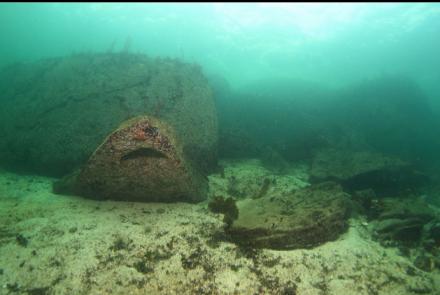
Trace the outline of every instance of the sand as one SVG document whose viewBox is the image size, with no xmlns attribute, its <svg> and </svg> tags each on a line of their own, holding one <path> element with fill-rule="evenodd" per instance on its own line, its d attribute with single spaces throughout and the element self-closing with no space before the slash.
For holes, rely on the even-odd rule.
<svg viewBox="0 0 440 295">
<path fill-rule="evenodd" d="M 52 178 L 19 175 L 0 170 L 0 294 L 299 294 L 303 295 L 322 294 L 440 294 L 440 273 L 438 269 L 431 272 L 425 272 L 417 268 L 395 248 L 385 248 L 373 239 L 368 225 L 362 217 L 351 218 L 349 230 L 336 241 L 326 243 L 316 248 L 285 251 L 242 249 L 224 239 L 222 216 L 208 212 L 206 202 L 198 204 L 167 204 L 103 201 L 95 201 L 73 196 L 56 195 L 51 192 Z M 298 166 L 286 175 L 279 175 L 263 168 L 257 160 L 239 162 L 223 162 L 225 169 L 223 173 L 210 176 L 211 194 L 227 193 L 227 184 L 224 179 L 235 173 L 238 179 L 252 179 L 259 176 L 281 179 L 268 191 L 275 194 L 307 185 L 304 167 Z"/>
</svg>

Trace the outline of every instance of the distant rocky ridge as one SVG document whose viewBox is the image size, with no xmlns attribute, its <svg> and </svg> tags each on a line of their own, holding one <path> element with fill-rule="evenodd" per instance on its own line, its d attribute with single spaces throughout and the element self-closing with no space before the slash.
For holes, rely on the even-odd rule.
<svg viewBox="0 0 440 295">
<path fill-rule="evenodd" d="M 435 170 L 439 165 L 436 151 L 440 149 L 440 139 L 437 135 L 440 126 L 440 122 L 431 108 L 428 99 L 414 81 L 410 77 L 394 76 L 384 76 L 344 86 L 340 89 L 329 89 L 318 84 L 296 79 L 277 78 L 262 80 L 242 87 L 238 90 L 229 88 L 227 82 L 218 77 L 211 78 L 215 91 L 220 123 L 220 143 L 219 148 L 221 156 L 237 158 L 250 156 L 263 158 L 275 153 L 290 162 L 311 160 L 319 149 L 330 148 L 358 151 L 369 151 L 394 156 L 417 166 Z"/>
</svg>

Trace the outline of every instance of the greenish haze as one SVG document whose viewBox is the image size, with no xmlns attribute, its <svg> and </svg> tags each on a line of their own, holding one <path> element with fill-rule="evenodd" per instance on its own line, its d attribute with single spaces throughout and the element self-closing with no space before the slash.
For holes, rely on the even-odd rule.
<svg viewBox="0 0 440 295">
<path fill-rule="evenodd" d="M 94 51 L 121 50 L 128 41 L 131 51 L 163 56 L 175 56 L 202 64 L 207 73 L 221 74 L 235 87 L 259 78 L 274 77 L 292 77 L 313 81 L 332 86 L 340 86 L 350 82 L 386 74 L 406 74 L 416 78 L 428 93 L 439 96 L 440 42 L 440 6 L 436 3 L 417 4 L 413 3 L 371 3 L 321 4 L 317 3 L 247 4 L 149 4 L 143 3 L 123 4 L 113 3 L 29 4 L 11 4 L 0 4 L 0 64 L 51 56 L 67 55 L 73 52 Z"/>
<path fill-rule="evenodd" d="M 410 294 L 440 294 L 440 3 L 85 3 L 1 3 L 0 8 L 0 294 Z"/>
<path fill-rule="evenodd" d="M 176 57 L 186 62 L 200 64 L 215 91 L 221 135 L 228 137 L 232 129 L 239 129 L 260 146 L 255 154 L 267 154 L 266 146 L 275 147 L 286 158 L 292 158 L 292 143 L 306 137 L 323 138 L 322 129 L 334 123 L 322 122 L 321 118 L 334 117 L 339 124 L 353 125 L 357 119 L 363 122 L 362 132 L 372 132 L 379 128 L 395 134 L 396 140 L 384 133 L 372 138 L 369 144 L 381 151 L 410 156 L 411 162 L 425 156 L 423 162 L 436 162 L 438 119 L 440 112 L 440 5 L 436 3 L 245 3 L 238 4 L 206 3 L 127 3 L 9 3 L 0 5 L 0 65 L 87 52 L 117 52 L 146 53 L 151 56 Z M 383 112 L 373 118 L 368 114 L 378 108 Z M 353 118 L 339 120 L 347 114 L 353 114 Z M 245 149 L 245 153 L 252 157 L 251 149 Z M 226 144 L 219 149 L 234 149 Z M 304 148 L 296 154 L 307 153 Z M 222 155 L 231 156 L 226 150 Z M 356 101 L 350 107 L 348 101 Z M 338 131 L 332 130 L 333 138 Z M 413 101 L 407 104 L 402 101 Z"/>
</svg>

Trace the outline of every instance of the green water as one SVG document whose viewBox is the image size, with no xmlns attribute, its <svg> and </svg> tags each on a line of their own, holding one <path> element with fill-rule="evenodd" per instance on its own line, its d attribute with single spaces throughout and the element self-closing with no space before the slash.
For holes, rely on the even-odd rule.
<svg viewBox="0 0 440 295">
<path fill-rule="evenodd" d="M 369 78 L 395 74 L 411 75 L 432 96 L 438 95 L 438 74 L 436 70 L 440 62 L 436 56 L 440 45 L 439 34 L 438 3 L 410 4 L 348 3 L 344 4 L 132 4 L 1 4 L 1 45 L 0 64 L 69 54 L 73 52 L 106 51 L 112 48 L 117 51 L 128 45 L 133 52 L 143 52 L 152 55 L 180 57 L 187 61 L 200 63 L 207 73 L 221 75 L 235 88 L 262 78 L 284 77 L 314 82 L 330 87 L 339 86 Z"/>
<path fill-rule="evenodd" d="M 85 208 L 79 215 L 88 220 L 88 205 L 72 195 L 126 201 L 127 191 L 133 192 L 131 200 L 147 201 L 132 204 L 129 209 L 115 205 L 121 216 L 130 216 L 138 206 L 151 206 L 148 201 L 201 201 L 196 214 L 186 207 L 165 207 L 181 216 L 203 219 L 219 213 L 216 235 L 201 230 L 193 235 L 202 237 L 196 255 L 177 242 L 188 237 L 172 237 L 179 251 L 186 274 L 198 266 L 190 257 L 225 255 L 226 248 L 237 246 L 252 265 L 260 267 L 260 257 L 249 249 L 290 250 L 313 248 L 341 238 L 346 233 L 365 228 L 365 233 L 350 239 L 377 242 L 396 262 L 401 257 L 409 266 L 392 268 L 403 280 L 389 275 L 385 284 L 374 280 L 369 273 L 358 294 L 439 294 L 440 261 L 440 3 L 188 3 L 184 4 L 146 3 L 0 3 L 0 203 L 0 219 L 5 225 L 0 227 L 0 294 L 67 294 L 76 281 L 36 285 L 31 281 L 20 281 L 22 265 L 18 267 L 4 256 L 12 243 L 21 254 L 46 234 L 21 223 L 34 218 L 45 202 L 76 202 Z M 261 282 L 260 294 L 303 294 L 309 283 L 279 283 L 280 275 L 271 276 L 272 286 L 259 270 L 249 269 Z M 155 238 L 137 233 L 133 227 L 109 249 L 124 250 L 132 237 L 140 244 Z M 156 266 L 133 260 L 135 246 L 123 253 L 129 264 L 146 276 Z M 194 221 L 174 221 L 161 206 L 151 219 L 170 218 L 163 225 L 167 232 Z M 177 287 L 147 287 L 138 282 L 140 294 L 154 293 L 173 294 Z M 198 283 L 210 282 L 217 288 L 211 273 L 220 273 L 218 262 L 200 268 L 210 274 Z M 103 294 L 107 279 L 95 275 L 98 281 L 92 294 Z M 336 287 L 331 290 L 311 284 L 322 291 L 306 294 L 342 294 Z M 218 294 L 208 292 L 186 286 L 184 294 Z M 242 294 L 244 289 L 225 288 L 219 294 Z M 122 294 L 130 288 L 118 283 L 114 294 Z M 414 287 L 411 282 L 420 277 L 427 287 Z M 111 229 L 103 228 L 101 223 L 96 231 L 105 232 L 108 244 Z M 89 281 L 81 283 L 82 295 L 91 286 Z M 10 213 L 16 200 L 20 207 L 16 216 Z M 154 116 L 152 120 L 136 121 L 139 115 Z M 324 269 L 313 276 L 327 276 L 331 271 Z M 95 211 L 97 223 L 108 219 Z M 220 242 L 228 247 L 222 248 L 206 246 Z M 176 254 L 168 248 L 165 261 Z M 150 279 L 160 283 L 163 277 L 151 275 Z M 70 224 L 58 230 L 67 232 L 74 227 Z M 297 223 L 307 229 L 295 233 Z M 72 260 L 85 259 L 81 255 L 74 253 Z M 75 219 L 75 207 L 67 213 Z M 381 252 L 365 248 L 373 256 Z M 155 144 L 140 145 L 151 138 Z M 169 194 L 174 197 L 166 200 L 160 194 Z M 378 290 L 370 293 L 369 282 Z M 113 152 L 118 143 L 122 153 Z M 140 217 L 133 225 L 144 224 Z"/>
</svg>

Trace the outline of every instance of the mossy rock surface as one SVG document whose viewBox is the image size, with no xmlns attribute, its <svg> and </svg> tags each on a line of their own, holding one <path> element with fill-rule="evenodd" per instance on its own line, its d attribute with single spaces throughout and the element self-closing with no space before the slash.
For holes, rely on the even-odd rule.
<svg viewBox="0 0 440 295">
<path fill-rule="evenodd" d="M 106 54 L 80 54 L 64 57 L 47 59 L 30 63 L 15 64 L 0 70 L 0 138 L 0 166 L 58 177 L 69 173 L 83 165 L 103 140 L 123 122 L 131 118 L 142 115 L 154 116 L 166 122 L 173 127 L 184 152 L 197 168 L 205 173 L 215 165 L 217 154 L 217 120 L 212 91 L 200 68 L 195 65 L 184 63 L 174 59 L 153 59 L 143 54 L 117 53 Z"/>
<path fill-rule="evenodd" d="M 379 214 L 376 220 L 372 221 L 372 225 L 377 238 L 382 242 L 409 245 L 418 245 L 422 239 L 431 239 L 431 233 L 423 232 L 427 230 L 426 225 L 438 218 L 438 213 L 423 200 L 411 198 L 404 199 L 390 198 L 386 198 L 381 200 L 377 201 L 377 206 L 379 210 Z M 432 238 L 435 238 L 434 234 Z"/>
<path fill-rule="evenodd" d="M 141 116 L 128 120 L 108 136 L 81 169 L 72 175 L 65 178 L 55 185 L 55 191 L 62 193 L 72 193 L 89 197 L 103 199 L 111 199 L 137 201 L 147 201 L 164 202 L 183 201 L 196 202 L 205 198 L 207 190 L 207 181 L 186 157 L 183 151 L 183 147 L 177 138 L 172 127 L 154 117 Z"/>
<path fill-rule="evenodd" d="M 347 228 L 347 221 L 349 214 L 349 197 L 337 183 L 327 182 L 298 190 L 290 195 L 283 197 L 275 198 L 268 196 L 258 199 L 248 199 L 236 202 L 239 209 L 239 217 L 228 231 L 234 241 L 239 244 L 257 248 L 285 249 L 310 248 L 338 238 Z"/>
</svg>

